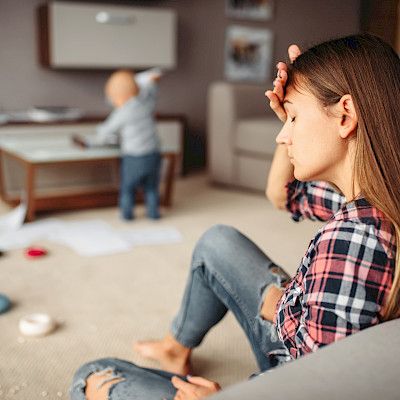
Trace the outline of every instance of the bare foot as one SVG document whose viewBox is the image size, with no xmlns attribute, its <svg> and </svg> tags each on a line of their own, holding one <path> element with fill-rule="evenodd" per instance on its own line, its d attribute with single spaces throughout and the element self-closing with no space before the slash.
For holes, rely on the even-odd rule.
<svg viewBox="0 0 400 400">
<path fill-rule="evenodd" d="M 182 345 L 174 339 L 171 335 L 167 335 L 164 339 L 147 341 L 141 341 L 134 343 L 134 350 L 142 357 L 158 361 L 163 369 L 170 372 L 182 375 L 186 375 L 191 372 L 190 361 L 191 349 L 188 348 Z"/>
</svg>

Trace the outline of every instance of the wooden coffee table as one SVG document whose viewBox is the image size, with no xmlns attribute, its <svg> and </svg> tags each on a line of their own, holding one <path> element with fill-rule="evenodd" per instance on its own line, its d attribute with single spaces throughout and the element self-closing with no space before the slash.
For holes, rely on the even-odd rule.
<svg viewBox="0 0 400 400">
<path fill-rule="evenodd" d="M 80 208 L 113 205 L 117 203 L 119 184 L 101 188 L 85 190 L 61 190 L 39 194 L 35 187 L 35 180 L 38 168 L 55 165 L 67 168 L 72 164 L 81 166 L 110 164 L 116 172 L 115 181 L 119 183 L 119 174 L 120 152 L 118 148 L 110 147 L 83 149 L 73 145 L 69 137 L 39 138 L 26 138 L 20 137 L 14 139 L 1 142 L 0 147 L 0 165 L 1 167 L 3 158 L 9 157 L 17 161 L 25 169 L 24 193 L 27 203 L 27 221 L 34 220 L 36 211 L 60 209 Z M 171 206 L 176 164 L 178 154 L 168 151 L 162 151 L 162 156 L 166 161 L 166 170 L 161 197 L 161 204 L 165 206 Z M 3 200 L 11 205 L 17 204 L 21 199 L 12 198 L 7 195 L 4 184 L 4 175 L 0 167 L 0 195 Z"/>
</svg>

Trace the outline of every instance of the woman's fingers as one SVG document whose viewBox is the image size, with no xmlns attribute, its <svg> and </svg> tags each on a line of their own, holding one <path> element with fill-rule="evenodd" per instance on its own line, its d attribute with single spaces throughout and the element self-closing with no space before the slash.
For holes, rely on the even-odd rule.
<svg viewBox="0 0 400 400">
<path fill-rule="evenodd" d="M 270 100 L 269 104 L 271 108 L 282 122 L 286 122 L 287 117 L 284 109 L 276 94 L 272 91 L 268 89 L 265 93 L 266 97 Z"/>
<path fill-rule="evenodd" d="M 297 57 L 301 54 L 301 50 L 300 49 L 297 45 L 293 44 L 289 46 L 288 51 L 289 58 L 291 63 L 293 63 Z"/>
<path fill-rule="evenodd" d="M 184 397 L 181 391 L 178 390 L 176 394 L 175 395 L 174 400 L 183 400 L 184 398 Z"/>
<path fill-rule="evenodd" d="M 195 376 L 188 376 L 187 378 L 189 382 L 194 384 L 203 386 L 208 387 L 212 387 L 214 383 L 204 378 Z"/>
<path fill-rule="evenodd" d="M 174 387 L 179 390 L 186 391 L 192 389 L 192 385 L 176 376 L 171 377 L 171 381 Z"/>
<path fill-rule="evenodd" d="M 278 62 L 277 67 L 278 70 L 276 79 L 274 81 L 274 87 L 273 91 L 269 90 L 265 92 L 266 97 L 270 100 L 270 106 L 271 108 L 282 122 L 286 122 L 287 117 L 286 112 L 282 104 L 284 99 L 285 93 L 285 88 L 287 81 L 288 76 L 287 72 L 288 68 L 285 62 Z M 296 58 L 301 54 L 301 52 L 298 46 L 293 44 L 294 45 L 289 46 L 288 51 L 290 62 L 293 63 Z"/>
<path fill-rule="evenodd" d="M 282 86 L 285 86 L 287 81 L 288 75 L 286 70 L 280 70 L 279 73 L 280 81 L 282 84 Z"/>
<path fill-rule="evenodd" d="M 282 70 L 287 71 L 287 67 L 286 63 L 285 63 L 281 61 L 276 65 L 276 66 L 278 70 Z"/>
<path fill-rule="evenodd" d="M 187 377 L 187 378 L 189 382 L 194 384 L 212 389 L 217 390 L 221 389 L 220 388 L 219 384 L 215 382 L 209 380 L 202 377 L 194 376 Z"/>
<path fill-rule="evenodd" d="M 279 79 L 277 78 L 274 82 L 274 88 L 273 93 L 275 93 L 281 103 L 283 103 L 285 92 L 284 88 L 286 84 L 287 76 L 286 72 L 282 71 L 281 77 L 282 75 L 283 77 Z"/>
</svg>

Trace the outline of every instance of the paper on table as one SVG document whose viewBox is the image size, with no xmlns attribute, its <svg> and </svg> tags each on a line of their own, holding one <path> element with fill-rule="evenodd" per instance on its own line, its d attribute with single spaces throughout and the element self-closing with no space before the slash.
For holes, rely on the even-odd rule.
<svg viewBox="0 0 400 400">
<path fill-rule="evenodd" d="M 119 235 L 110 225 L 100 220 L 87 220 L 89 221 L 71 222 L 65 222 L 57 228 L 51 238 L 51 240 L 68 246 L 82 256 L 96 256 L 114 254 L 120 252 L 129 251 L 132 247 L 130 243 Z"/>
<path fill-rule="evenodd" d="M 120 236 L 131 244 L 136 246 L 139 245 L 151 245 L 162 244 L 177 243 L 183 240 L 182 236 L 180 232 L 174 228 L 170 227 L 162 227 L 158 228 L 154 228 L 128 229 L 120 231 Z"/>
</svg>

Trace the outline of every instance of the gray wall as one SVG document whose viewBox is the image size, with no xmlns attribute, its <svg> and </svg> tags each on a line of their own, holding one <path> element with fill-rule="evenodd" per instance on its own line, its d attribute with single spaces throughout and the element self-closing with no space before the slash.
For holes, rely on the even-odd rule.
<svg viewBox="0 0 400 400">
<path fill-rule="evenodd" d="M 130 1 L 109 1 L 109 3 L 167 7 L 176 9 L 178 16 L 178 68 L 161 80 L 158 110 L 165 113 L 181 113 L 187 116 L 189 128 L 189 138 L 188 142 L 190 163 L 201 164 L 204 158 L 206 95 L 208 84 L 213 81 L 223 79 L 224 62 L 223 57 L 225 28 L 230 24 L 236 23 L 258 27 L 267 27 L 273 30 L 275 37 L 274 60 L 272 69 L 278 60 L 285 58 L 288 44 L 294 42 L 306 45 L 336 36 L 354 33 L 359 30 L 360 8 L 360 0 L 275 0 L 275 18 L 270 22 L 251 22 L 228 19 L 225 15 L 224 0 L 132 0 Z M 0 0 L 0 110 L 18 110 L 27 108 L 33 105 L 63 105 L 80 107 L 92 113 L 100 113 L 109 111 L 103 100 L 102 87 L 109 72 L 101 71 L 52 71 L 41 68 L 37 63 L 35 11 L 38 4 L 42 4 L 44 0 Z M 267 81 L 266 86 L 272 86 Z"/>
</svg>

